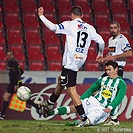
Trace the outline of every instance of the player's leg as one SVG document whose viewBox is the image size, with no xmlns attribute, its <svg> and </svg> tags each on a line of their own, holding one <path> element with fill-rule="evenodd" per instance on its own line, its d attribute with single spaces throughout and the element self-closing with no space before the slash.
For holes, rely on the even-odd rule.
<svg viewBox="0 0 133 133">
<path fill-rule="evenodd" d="M 48 108 L 44 108 L 44 109 L 47 114 L 49 110 L 48 110 L 49 108 L 50 109 L 50 105 L 54 105 L 54 104 L 57 100 L 60 95 L 64 89 L 65 85 L 68 89 L 68 92 L 70 96 L 71 97 L 77 111 L 79 115 L 83 121 L 86 121 L 87 118 L 83 108 L 82 105 L 79 95 L 77 93 L 76 88 L 76 84 L 77 72 L 73 71 L 63 68 L 59 82 L 55 90 L 50 97 L 50 99 L 46 102 L 48 103 L 43 106 L 48 107 Z M 45 114 L 44 112 L 44 116 L 45 118 Z"/>
<path fill-rule="evenodd" d="M 78 114 L 83 122 L 84 124 L 87 120 L 87 116 L 86 115 L 83 107 L 82 104 L 79 94 L 77 93 L 76 84 L 77 76 L 77 72 L 70 70 L 66 70 L 67 74 L 67 80 L 68 78 L 66 86 L 67 87 L 67 91 L 70 96 L 75 107 Z"/>
<path fill-rule="evenodd" d="M 27 102 L 26 100 L 26 103 L 34 107 L 35 107 L 36 111 L 39 115 L 40 118 L 41 116 L 43 111 L 42 107 L 40 103 L 36 103 L 32 100 L 30 98 Z"/>
<path fill-rule="evenodd" d="M 40 104 L 41 103 L 36 103 L 32 100 L 30 99 L 29 98 L 27 102 L 26 100 L 26 103 L 36 108 L 36 111 L 39 115 L 40 118 L 42 114 L 42 108 Z M 21 87 L 22 85 L 22 81 L 18 81 L 18 86 Z"/>
<path fill-rule="evenodd" d="M 45 103 L 50 110 L 52 110 L 54 107 L 55 102 L 57 101 L 60 95 L 64 90 L 64 86 L 61 86 L 60 81 L 60 75 L 58 78 L 58 83 L 55 89 L 47 102 Z"/>
<path fill-rule="evenodd" d="M 14 94 L 15 90 L 14 91 L 14 86 L 10 83 L 5 92 L 3 96 L 2 109 L 0 115 L 0 119 L 4 119 L 5 115 L 9 102 L 9 100 L 10 96 Z"/>
<path fill-rule="evenodd" d="M 43 112 L 42 113 L 45 118 L 48 116 L 49 111 L 53 110 L 54 108 L 54 103 L 56 102 L 60 95 L 64 90 L 64 86 L 61 85 L 61 76 L 59 76 L 58 79 L 58 83 L 55 89 L 48 100 L 44 100 L 41 105 L 42 105 L 43 109 Z"/>
<path fill-rule="evenodd" d="M 78 94 L 76 90 L 76 86 L 72 86 L 74 87 L 68 87 L 68 89 L 67 90 L 70 96 L 77 111 L 77 112 L 82 120 L 82 121 L 86 121 L 87 119 L 87 117 L 85 113 L 84 109 L 82 105 L 82 103 Z"/>
<path fill-rule="evenodd" d="M 77 124 L 76 127 L 80 127 L 87 126 L 91 125 L 91 123 L 88 117 L 87 120 L 85 122 L 81 120 L 77 121 L 79 122 L 75 124 Z M 89 109 L 87 105 L 86 104 L 86 102 L 87 104 L 86 99 L 82 99 L 81 103 L 82 101 L 82 105 L 84 109 L 86 115 L 87 117 L 87 114 L 90 108 Z M 88 99 L 88 98 L 87 97 L 87 99 Z"/>
<path fill-rule="evenodd" d="M 57 100 L 64 89 L 64 87 L 62 87 L 62 86 L 58 84 L 56 87 L 55 91 L 53 92 L 48 100 L 44 100 L 41 105 L 43 109 L 42 114 L 44 117 L 47 117 L 49 112 L 50 111 L 54 109 L 54 104 Z"/>
<path fill-rule="evenodd" d="M 103 107 L 101 105 L 98 100 L 91 96 L 92 97 L 86 98 L 83 100 L 82 101 L 83 107 L 87 116 L 88 120 L 88 123 L 85 124 L 85 126 L 98 124 L 99 123 L 104 122 L 108 117 L 109 115 L 110 114 L 103 111 Z M 79 128 L 79 125 L 78 126 Z"/>
<path fill-rule="evenodd" d="M 61 87 L 60 82 L 58 79 L 58 83 L 55 89 L 48 100 L 46 101 L 44 101 L 44 106 L 47 106 L 51 111 L 54 107 L 54 104 L 58 99 L 60 95 L 64 90 L 64 86 L 62 86 Z"/>
<path fill-rule="evenodd" d="M 94 109 L 89 112 L 87 116 L 90 121 L 91 125 L 95 125 L 103 122 L 109 117 L 109 113 L 104 112 L 102 108 L 98 108 L 100 109 Z"/>
<path fill-rule="evenodd" d="M 48 116 L 55 115 L 63 115 L 76 112 L 75 106 L 73 105 L 69 106 L 62 106 L 58 108 L 54 108 L 56 109 L 50 111 L 48 114 Z"/>
<path fill-rule="evenodd" d="M 9 102 L 9 97 L 13 94 L 6 92 L 5 92 L 3 96 L 2 109 L 0 115 L 0 119 L 4 119 L 5 117 L 5 113 L 7 109 Z"/>
<path fill-rule="evenodd" d="M 57 108 L 58 109 L 54 109 L 53 111 L 50 111 L 48 115 L 50 116 L 53 115 L 62 115 L 70 113 L 70 109 L 69 106 L 64 106 Z"/>
<path fill-rule="evenodd" d="M 114 110 L 112 110 L 110 116 L 108 120 L 107 118 L 107 121 L 103 124 L 106 125 L 120 125 L 120 123 L 118 119 L 119 115 L 118 110 L 119 112 L 120 106 L 119 106 Z"/>
<path fill-rule="evenodd" d="M 117 114 L 113 116 L 111 116 L 106 120 L 108 121 L 105 121 L 104 125 L 108 126 L 115 125 L 120 125 L 120 123 L 118 119 L 118 114 Z"/>
</svg>

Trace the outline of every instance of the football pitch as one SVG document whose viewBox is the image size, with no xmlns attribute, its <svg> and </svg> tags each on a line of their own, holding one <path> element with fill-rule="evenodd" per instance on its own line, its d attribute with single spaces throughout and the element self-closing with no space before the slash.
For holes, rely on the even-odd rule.
<svg viewBox="0 0 133 133">
<path fill-rule="evenodd" d="M 62 121 L 64 120 L 56 121 L 51 121 L 53 120 L 46 121 L 28 120 L 0 120 L 0 133 L 82 133 L 80 132 L 85 133 L 133 133 L 133 122 L 120 122 L 120 125 L 118 126 L 103 126 L 103 124 L 93 126 L 83 127 L 78 128 L 74 126 L 66 126 L 65 124 L 71 121 Z"/>
</svg>

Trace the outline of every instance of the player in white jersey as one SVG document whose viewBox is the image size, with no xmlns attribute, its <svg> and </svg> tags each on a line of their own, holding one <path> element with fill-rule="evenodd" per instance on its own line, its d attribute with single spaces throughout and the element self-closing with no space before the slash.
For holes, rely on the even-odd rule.
<svg viewBox="0 0 133 133">
<path fill-rule="evenodd" d="M 102 77 L 100 78 L 90 86 L 80 98 L 81 98 L 84 109 L 86 114 L 89 121 L 85 123 L 82 122 L 82 121 L 76 126 L 80 127 L 88 125 L 94 125 L 105 121 L 108 117 L 111 112 L 111 111 L 118 112 L 119 107 L 126 93 L 127 87 L 125 82 L 120 76 L 119 77 L 117 72 L 118 70 L 118 66 L 117 62 L 110 60 L 105 65 L 105 70 L 108 76 Z M 75 112 L 77 111 L 73 105 L 70 106 L 63 106 L 53 110 L 49 112 L 48 116 L 55 115 L 62 115 Z M 94 93 L 98 91 L 98 93 Z"/>
<path fill-rule="evenodd" d="M 115 60 L 118 64 L 118 75 L 122 77 L 123 77 L 123 73 L 124 67 L 126 64 L 126 59 L 130 57 L 132 57 L 132 50 L 130 45 L 127 39 L 124 35 L 120 33 L 120 24 L 116 21 L 112 21 L 110 24 L 110 29 L 111 37 L 109 39 L 108 43 L 109 53 L 103 58 L 103 62 L 105 62 L 109 60 Z M 114 112 L 112 112 L 111 116 L 111 120 L 104 124 L 108 125 L 112 125 L 112 124 L 114 125 L 120 122 L 117 120 L 118 114 L 114 114 Z M 105 72 L 102 76 L 103 77 L 107 75 Z"/>
<path fill-rule="evenodd" d="M 49 109 L 53 108 L 54 103 L 55 103 L 60 95 L 64 89 L 65 85 L 67 88 L 67 90 L 70 96 L 71 97 L 77 111 L 82 120 L 85 121 L 87 120 L 87 117 L 85 113 L 79 96 L 76 90 L 76 84 L 77 72 L 82 66 L 85 62 L 87 57 L 88 50 L 90 46 L 91 40 L 93 40 L 99 44 L 99 50 L 98 55 L 96 59 L 96 61 L 103 56 L 104 44 L 104 42 L 102 38 L 99 34 L 96 33 L 96 31 L 93 26 L 90 25 L 84 22 L 83 22 L 81 18 L 83 17 L 82 10 L 80 7 L 76 6 L 71 8 L 71 17 L 72 21 L 65 21 L 60 24 L 54 24 L 47 19 L 43 14 L 44 14 L 44 10 L 41 6 L 38 10 L 38 14 L 43 23 L 45 24 L 47 28 L 53 31 L 57 34 L 66 34 L 65 51 L 63 57 L 62 68 L 61 77 L 60 75 L 61 80 L 61 84 L 58 84 L 55 90 L 50 97 L 50 99 L 46 102 L 44 106 L 46 106 L 46 104 Z"/>
<path fill-rule="evenodd" d="M 112 21 L 110 24 L 110 29 L 111 37 L 109 39 L 108 43 L 109 53 L 103 58 L 103 62 L 110 60 L 115 60 L 118 64 L 119 69 L 118 71 L 118 75 L 122 77 L 123 77 L 123 69 L 126 64 L 126 59 L 130 57 L 132 57 L 132 50 L 128 40 L 124 35 L 120 33 L 120 24 L 116 21 Z"/>
</svg>

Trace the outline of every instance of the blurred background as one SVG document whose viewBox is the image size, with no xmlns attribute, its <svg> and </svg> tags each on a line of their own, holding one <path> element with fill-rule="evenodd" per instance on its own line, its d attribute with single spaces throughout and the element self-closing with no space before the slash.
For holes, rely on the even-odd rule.
<svg viewBox="0 0 133 133">
<path fill-rule="evenodd" d="M 42 71 L 42 70 L 55 71 L 60 71 L 62 67 L 61 64 L 62 60 L 62 56 L 64 49 L 64 41 L 65 37 L 62 35 L 56 35 L 51 31 L 46 28 L 38 18 L 37 11 L 38 7 L 43 6 L 45 10 L 45 16 L 54 23 L 59 23 L 65 20 L 70 20 L 70 11 L 72 6 L 77 5 L 82 7 L 84 15 L 83 20 L 88 23 L 94 26 L 99 34 L 102 36 L 106 44 L 105 50 L 105 54 L 107 54 L 108 38 L 110 37 L 109 26 L 110 21 L 115 20 L 119 22 L 121 26 L 121 33 L 125 35 L 128 39 L 133 48 L 133 0 L 0 0 L 0 70 L 6 70 L 6 58 L 5 54 L 7 50 L 12 50 L 15 52 L 15 56 L 19 63 L 21 67 L 25 70 Z M 80 71 L 103 71 L 103 65 L 99 66 L 95 63 L 95 59 L 97 52 L 97 46 L 95 42 L 92 42 L 88 53 L 88 57 L 86 62 Z M 125 67 L 124 71 L 133 71 L 133 58 L 129 58 Z"/>
</svg>

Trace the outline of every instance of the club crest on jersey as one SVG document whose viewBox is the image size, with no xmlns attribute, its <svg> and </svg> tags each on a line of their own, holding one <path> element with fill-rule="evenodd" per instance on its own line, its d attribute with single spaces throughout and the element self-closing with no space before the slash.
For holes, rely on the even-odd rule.
<svg viewBox="0 0 133 133">
<path fill-rule="evenodd" d="M 103 90 L 102 95 L 104 98 L 110 98 L 112 95 L 112 93 L 108 90 Z"/>
<path fill-rule="evenodd" d="M 78 28 L 81 30 L 87 30 L 87 26 L 86 28 L 83 24 L 78 24 Z"/>
</svg>

